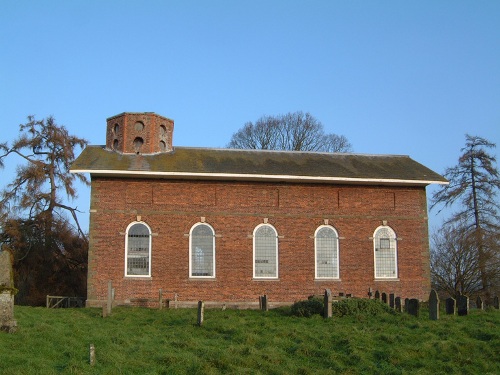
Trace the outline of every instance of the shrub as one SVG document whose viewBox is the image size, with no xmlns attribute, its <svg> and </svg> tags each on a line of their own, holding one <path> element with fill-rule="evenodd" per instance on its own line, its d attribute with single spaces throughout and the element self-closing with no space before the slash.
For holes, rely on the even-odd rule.
<svg viewBox="0 0 500 375">
<path fill-rule="evenodd" d="M 348 315 L 368 315 L 373 316 L 385 313 L 396 314 L 395 310 L 392 309 L 387 305 L 376 300 L 363 299 L 354 299 L 347 299 L 332 303 L 332 312 L 333 316 L 341 317 Z"/>
<path fill-rule="evenodd" d="M 316 314 L 322 315 L 323 313 L 324 305 L 322 300 L 317 298 L 311 298 L 311 299 L 295 302 L 291 307 L 291 313 L 296 316 L 303 317 L 310 317 Z"/>
<path fill-rule="evenodd" d="M 352 298 L 333 302 L 332 307 L 332 315 L 337 317 L 348 316 L 357 316 L 362 315 L 369 316 L 373 316 L 386 313 L 391 314 L 396 314 L 396 312 L 387 305 L 376 300 Z M 300 317 L 310 317 L 317 314 L 322 316 L 324 309 L 323 298 L 312 297 L 307 300 L 300 301 L 295 303 L 291 306 L 291 314 Z"/>
</svg>

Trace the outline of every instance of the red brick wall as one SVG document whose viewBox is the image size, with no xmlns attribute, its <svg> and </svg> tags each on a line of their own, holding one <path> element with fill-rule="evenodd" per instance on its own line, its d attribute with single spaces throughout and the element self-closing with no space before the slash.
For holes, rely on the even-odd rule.
<svg viewBox="0 0 500 375">
<path fill-rule="evenodd" d="M 167 152 L 172 150 L 172 140 L 174 124 L 173 120 L 151 113 L 124 113 L 119 115 L 111 117 L 107 119 L 106 141 L 106 147 L 111 150 L 115 150 L 124 153 L 131 153 L 150 154 L 162 152 Z M 134 145 L 134 140 L 139 137 L 144 141 L 142 146 L 139 151 Z M 160 142 L 163 142 L 165 149 L 160 148 Z M 135 127 L 138 123 L 143 125 L 143 127 Z"/>
<path fill-rule="evenodd" d="M 257 302 L 259 295 L 267 294 L 270 301 L 289 302 L 304 299 L 313 294 L 321 294 L 329 287 L 333 293 L 343 292 L 367 298 L 368 287 L 403 297 L 426 298 L 430 290 L 428 230 L 425 187 L 400 187 L 240 182 L 221 182 L 150 180 L 124 180 L 93 177 L 92 181 L 88 291 L 88 304 L 95 304 L 106 299 L 107 281 L 112 280 L 116 301 L 128 301 L 132 299 L 158 299 L 158 289 L 163 288 L 164 298 L 172 299 L 176 292 L 180 301 Z M 187 235 L 193 225 L 201 221 L 201 216 L 214 228 L 216 235 L 216 279 L 189 279 L 189 239 Z M 150 226 L 153 233 L 152 248 L 151 277 L 143 279 L 125 277 L 125 233 L 127 226 L 138 217 Z M 253 280 L 253 242 L 251 236 L 256 226 L 266 219 L 277 229 L 279 237 L 279 280 Z M 315 280 L 314 249 L 314 233 L 317 228 L 325 223 L 325 219 L 336 228 L 340 238 L 340 280 Z M 373 233 L 384 221 L 395 231 L 398 239 L 398 281 L 375 281 L 374 276 Z"/>
</svg>

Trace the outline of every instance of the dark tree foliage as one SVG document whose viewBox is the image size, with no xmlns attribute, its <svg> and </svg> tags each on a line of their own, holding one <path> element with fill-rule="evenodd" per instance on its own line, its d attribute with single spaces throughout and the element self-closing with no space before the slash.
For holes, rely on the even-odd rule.
<svg viewBox="0 0 500 375">
<path fill-rule="evenodd" d="M 353 148 L 345 136 L 333 134 L 325 134 L 323 126 L 320 122 L 309 113 L 304 113 L 299 111 L 278 116 L 264 116 L 258 119 L 254 124 L 251 122 L 246 123 L 241 129 L 234 133 L 227 147 L 231 148 L 244 149 L 283 150 L 294 151 L 340 152 L 349 152 Z"/>
<path fill-rule="evenodd" d="M 43 229 L 46 225 L 42 221 L 44 216 L 26 220 L 18 219 L 10 219 L 4 222 L 3 235 L 5 242 L 2 249 L 12 252 L 14 263 L 14 281 L 18 292 L 15 297 L 15 303 L 21 305 L 41 306 L 45 304 L 47 295 L 70 296 L 77 296 L 82 297 L 86 296 L 87 257 L 88 249 L 88 242 L 79 235 L 67 221 L 57 218 L 52 223 L 52 233 L 48 239 L 44 234 Z"/>
<path fill-rule="evenodd" d="M 498 287 L 499 250 L 500 224 L 500 217 L 498 213 L 500 206 L 497 198 L 497 194 L 500 187 L 500 180 L 495 157 L 486 151 L 495 147 L 494 144 L 481 137 L 466 135 L 466 142 L 465 147 L 461 149 L 462 153 L 455 167 L 447 168 L 444 175 L 450 181 L 449 185 L 443 187 L 433 195 L 431 209 L 438 206 L 455 208 L 456 212 L 445 222 L 444 226 L 451 226 L 447 231 L 455 233 L 455 239 L 456 243 L 465 236 L 466 240 L 459 246 L 466 248 L 468 252 L 475 252 L 477 256 L 477 264 L 475 270 L 481 279 L 480 290 L 488 300 Z M 463 236 L 457 235 L 463 232 Z"/>
<path fill-rule="evenodd" d="M 37 120 L 32 116 L 28 116 L 28 123 L 19 125 L 20 135 L 10 146 L 6 143 L 0 144 L 0 167 L 17 155 L 17 160 L 22 162 L 17 166 L 16 177 L 0 192 L 0 213 L 3 249 L 10 250 L 14 258 L 15 285 L 19 292 L 16 298 L 16 303 L 29 304 L 43 304 L 47 294 L 54 294 L 74 296 L 84 296 L 86 292 L 86 256 L 88 249 L 88 239 L 79 224 L 76 213 L 77 209 L 66 204 L 64 199 L 74 199 L 77 195 L 75 184 L 76 179 L 88 185 L 88 179 L 84 176 L 70 173 L 70 165 L 75 160 L 75 148 L 82 148 L 87 144 L 85 140 L 69 134 L 64 126 L 57 125 L 52 117 L 42 120 Z M 67 218 L 68 214 L 73 219 L 73 226 Z"/>
</svg>

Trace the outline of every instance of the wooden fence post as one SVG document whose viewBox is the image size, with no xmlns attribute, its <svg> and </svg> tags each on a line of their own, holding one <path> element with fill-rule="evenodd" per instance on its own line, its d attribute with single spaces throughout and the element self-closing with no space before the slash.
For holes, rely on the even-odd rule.
<svg viewBox="0 0 500 375">
<path fill-rule="evenodd" d="M 112 309 L 112 282 L 110 281 L 108 281 L 108 287 L 107 304 L 107 315 L 111 315 Z"/>
<path fill-rule="evenodd" d="M 90 344 L 89 353 L 89 362 L 91 366 L 94 366 L 95 364 L 95 348 L 94 344 Z"/>
</svg>

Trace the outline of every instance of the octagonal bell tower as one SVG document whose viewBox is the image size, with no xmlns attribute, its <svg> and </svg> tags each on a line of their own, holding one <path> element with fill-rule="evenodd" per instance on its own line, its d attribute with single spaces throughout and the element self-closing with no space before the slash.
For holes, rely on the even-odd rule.
<svg viewBox="0 0 500 375">
<path fill-rule="evenodd" d="M 152 154 L 172 151 L 173 148 L 172 143 L 174 125 L 174 121 L 165 117 L 157 115 L 153 112 L 133 113 L 125 112 L 107 119 L 106 148 L 118 152 L 126 154 Z"/>
</svg>

